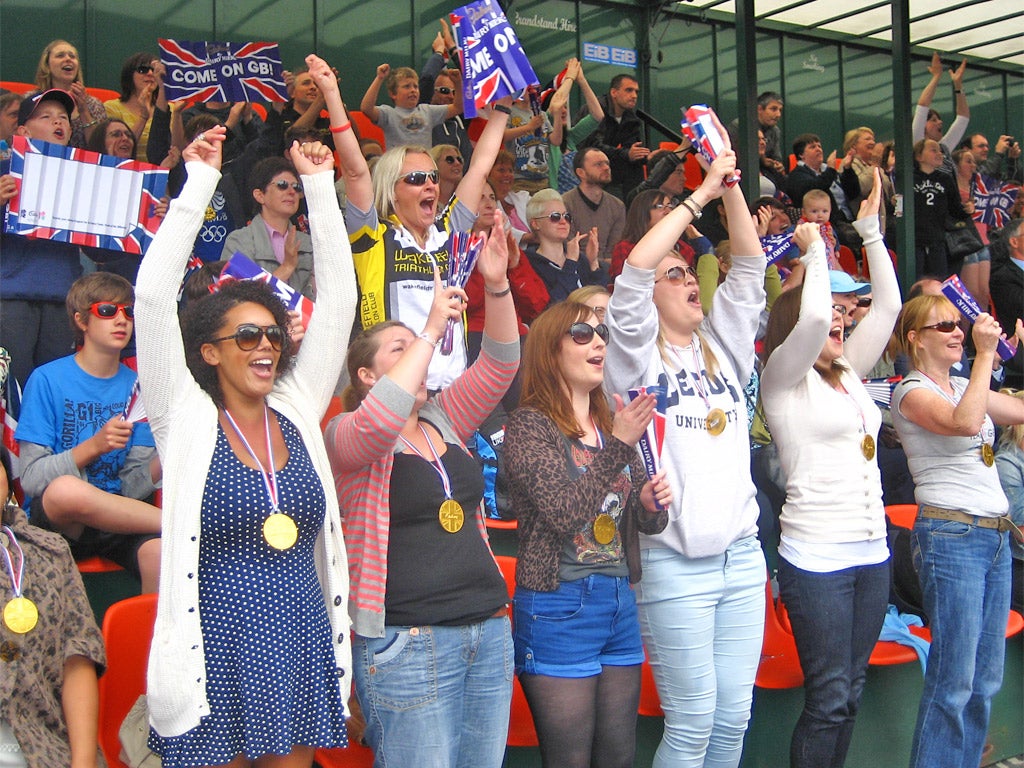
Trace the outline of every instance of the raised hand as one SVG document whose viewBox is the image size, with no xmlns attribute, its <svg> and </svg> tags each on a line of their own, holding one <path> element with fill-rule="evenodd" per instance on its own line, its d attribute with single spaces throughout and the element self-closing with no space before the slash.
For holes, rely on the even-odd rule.
<svg viewBox="0 0 1024 768">
<path fill-rule="evenodd" d="M 331 149 L 320 142 L 301 142 L 293 141 L 289 154 L 293 164 L 299 173 L 305 175 L 310 175 L 322 172 L 333 171 L 334 159 Z"/>
<path fill-rule="evenodd" d="M 227 128 L 219 124 L 199 134 L 185 148 L 182 153 L 182 157 L 186 162 L 198 161 L 208 165 L 216 170 L 220 170 L 222 159 L 222 149 L 226 136 Z"/>
<path fill-rule="evenodd" d="M 655 412 L 657 397 L 651 394 L 640 395 L 625 406 L 621 395 L 615 393 L 615 413 L 613 419 L 612 435 L 627 445 L 635 445 L 644 433 Z"/>
<path fill-rule="evenodd" d="M 882 189 L 881 172 L 876 166 L 873 170 L 873 183 L 871 191 L 868 196 L 861 203 L 860 209 L 857 216 L 858 220 L 878 215 L 880 207 Z"/>
<path fill-rule="evenodd" d="M 802 222 L 796 226 L 793 235 L 793 239 L 802 253 L 806 252 L 815 241 L 822 241 L 819 224 L 812 222 Z"/>
</svg>

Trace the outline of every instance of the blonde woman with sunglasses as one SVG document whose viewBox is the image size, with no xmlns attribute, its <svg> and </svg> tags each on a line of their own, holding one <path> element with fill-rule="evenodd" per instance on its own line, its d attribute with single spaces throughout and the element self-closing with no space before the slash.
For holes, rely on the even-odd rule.
<svg viewBox="0 0 1024 768">
<path fill-rule="evenodd" d="M 599 261 L 600 247 L 597 228 L 571 236 L 573 217 L 567 210 L 560 194 L 551 188 L 533 194 L 526 206 L 528 225 L 536 241 L 536 245 L 528 245 L 524 251 L 534 270 L 547 286 L 550 298 L 548 306 L 564 300 L 576 289 L 590 285 L 606 286 L 608 282 L 608 274 Z"/>
<path fill-rule="evenodd" d="M 912 549 L 932 638 L 911 753 L 910 768 L 941 766 L 972 766 L 979 763 L 985 745 L 991 700 L 1002 685 L 1006 627 L 1011 593 L 1010 535 L 1019 534 L 1008 515 L 1009 503 L 999 481 L 993 447 L 996 425 L 1008 426 L 1024 423 L 1024 401 L 988 388 L 1002 328 L 987 312 L 978 316 L 971 331 L 976 353 L 969 379 L 950 376 L 950 367 L 961 360 L 965 335 L 960 326 L 961 314 L 945 296 L 921 295 L 905 303 L 897 327 L 897 336 L 911 360 L 912 369 L 894 390 L 891 407 L 894 424 L 906 452 L 919 508 L 912 532 Z"/>
<path fill-rule="evenodd" d="M 738 766 L 751 705 L 753 683 L 760 656 L 764 613 L 765 561 L 756 537 L 758 510 L 751 476 L 747 410 L 742 393 L 754 367 L 754 339 L 765 298 L 763 286 L 766 261 L 739 185 L 727 188 L 723 181 L 734 173 L 737 162 L 726 132 L 715 119 L 725 147 L 694 194 L 654 225 L 630 253 L 616 283 L 607 314 L 610 336 L 606 366 L 606 390 L 623 395 L 632 387 L 657 384 L 667 388 L 667 413 L 662 460 L 673 496 L 668 527 L 660 534 L 640 537 L 643 578 L 636 587 L 643 636 L 666 718 L 664 735 L 653 762 L 657 766 Z M 696 275 L 671 249 L 704 207 L 721 196 L 728 215 L 734 263 L 707 318 L 702 311 Z"/>
<path fill-rule="evenodd" d="M 340 96 L 337 77 L 324 60 L 312 55 L 306 58 L 310 73 L 324 97 L 331 119 L 331 130 L 341 161 L 348 199 L 345 217 L 361 292 L 359 319 L 364 329 L 386 320 L 398 320 L 415 329 L 425 325 L 432 305 L 434 266 L 440 270 L 442 281 L 448 277 L 448 238 L 453 231 L 470 232 L 475 224 L 487 174 L 501 145 L 509 99 L 500 100 L 490 112 L 470 163 L 450 200 L 442 198 L 439 172 L 428 147 L 409 145 L 389 148 L 377 162 L 372 177 L 351 129 L 352 125 Z M 463 321 L 457 320 L 454 335 L 455 342 L 451 353 L 433 356 L 427 378 L 428 389 L 437 392 L 451 383 L 466 369 L 467 357 Z"/>
</svg>

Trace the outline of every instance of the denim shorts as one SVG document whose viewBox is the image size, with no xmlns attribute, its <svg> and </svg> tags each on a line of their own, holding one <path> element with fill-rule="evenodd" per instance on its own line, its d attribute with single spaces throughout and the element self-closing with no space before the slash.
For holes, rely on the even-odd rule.
<svg viewBox="0 0 1024 768">
<path fill-rule="evenodd" d="M 595 574 L 574 581 L 564 582 L 553 592 L 536 591 L 517 586 L 515 594 L 514 621 L 515 659 L 516 672 L 566 678 L 582 678 L 600 674 L 603 666 L 628 666 L 642 664 L 644 656 L 635 597 L 627 578 Z"/>
<path fill-rule="evenodd" d="M 976 252 L 965 257 L 963 264 L 965 265 L 991 261 L 991 255 L 988 247 L 986 246 Z"/>
</svg>

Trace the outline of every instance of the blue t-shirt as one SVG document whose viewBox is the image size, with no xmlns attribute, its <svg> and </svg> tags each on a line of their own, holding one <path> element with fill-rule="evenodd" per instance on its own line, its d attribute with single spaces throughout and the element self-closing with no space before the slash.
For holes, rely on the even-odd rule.
<svg viewBox="0 0 1024 768">
<path fill-rule="evenodd" d="M 79 367 L 73 354 L 46 364 L 34 370 L 25 387 L 20 416 L 15 436 L 18 441 L 34 443 L 51 449 L 55 455 L 67 451 L 96 434 L 107 421 L 123 412 L 137 377 L 135 372 L 123 365 L 112 378 L 96 378 Z M 109 493 L 121 494 L 120 472 L 132 447 L 156 447 L 148 422 L 137 422 L 127 447 L 103 454 L 84 468 L 89 483 Z"/>
</svg>

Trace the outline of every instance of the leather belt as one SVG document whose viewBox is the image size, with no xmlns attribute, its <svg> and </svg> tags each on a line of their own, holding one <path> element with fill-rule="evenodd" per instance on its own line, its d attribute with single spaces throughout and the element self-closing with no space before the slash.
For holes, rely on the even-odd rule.
<svg viewBox="0 0 1024 768">
<path fill-rule="evenodd" d="M 1008 516 L 994 517 L 986 517 L 971 515 L 959 510 L 951 510 L 928 505 L 920 505 L 919 510 L 919 516 L 925 518 L 953 521 L 988 529 L 994 529 L 1000 532 L 1010 531 L 1015 539 L 1019 542 L 1024 541 L 1024 534 L 1013 522 Z"/>
<path fill-rule="evenodd" d="M 509 608 L 507 604 L 497 610 L 490 618 L 499 618 L 509 616 Z"/>
</svg>

